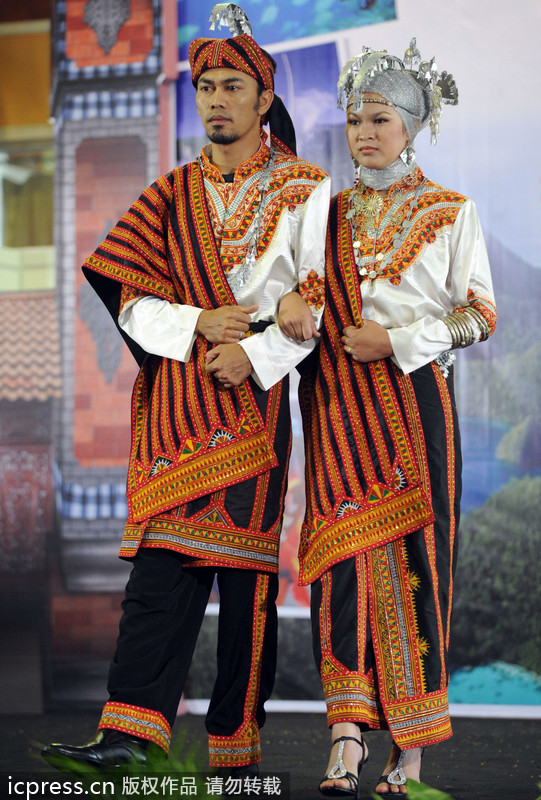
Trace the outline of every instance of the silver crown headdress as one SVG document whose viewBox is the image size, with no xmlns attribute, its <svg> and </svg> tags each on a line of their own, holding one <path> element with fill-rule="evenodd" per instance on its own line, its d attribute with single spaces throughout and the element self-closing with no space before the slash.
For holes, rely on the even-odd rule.
<svg viewBox="0 0 541 800">
<path fill-rule="evenodd" d="M 214 30 L 216 25 L 221 26 L 228 25 L 230 32 L 232 36 L 237 36 L 241 34 L 252 36 L 252 29 L 248 18 L 243 9 L 238 5 L 231 3 L 218 3 L 213 6 L 209 20 L 210 24 L 210 30 Z"/>
<path fill-rule="evenodd" d="M 435 144 L 439 131 L 439 120 L 442 110 L 442 103 L 454 105 L 458 104 L 458 92 L 453 76 L 444 71 L 440 73 L 433 59 L 423 62 L 414 37 L 406 51 L 403 60 L 391 55 L 386 51 L 376 51 L 364 46 L 361 53 L 348 60 L 341 73 L 337 84 L 338 94 L 338 107 L 344 110 L 352 103 L 357 110 L 363 107 L 363 92 L 372 91 L 380 94 L 394 106 L 402 116 L 411 139 L 415 136 L 418 131 L 429 124 L 431 132 L 431 141 Z M 399 72 L 406 78 L 400 83 L 392 78 Z M 410 124 L 415 119 L 415 125 Z"/>
</svg>

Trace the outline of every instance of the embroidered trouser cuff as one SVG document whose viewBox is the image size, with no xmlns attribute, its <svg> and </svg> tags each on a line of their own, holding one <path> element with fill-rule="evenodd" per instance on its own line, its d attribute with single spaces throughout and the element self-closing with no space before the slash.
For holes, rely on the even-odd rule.
<svg viewBox="0 0 541 800">
<path fill-rule="evenodd" d="M 209 733 L 209 767 L 229 767 L 242 766 L 254 763 L 258 763 L 261 759 L 259 728 L 255 720 L 248 720 L 232 736 L 216 736 Z"/>
<path fill-rule="evenodd" d="M 218 621 L 217 672 L 206 721 L 207 730 L 211 738 L 211 765 L 230 766 L 254 763 L 260 760 L 258 730 L 265 722 L 264 704 L 272 692 L 276 662 L 277 615 L 275 602 L 278 590 L 277 575 L 242 569 L 187 568 L 176 553 L 143 547 L 136 557 L 127 588 L 115 658 L 110 668 L 108 685 L 110 697 L 99 727 L 115 728 L 152 741 L 167 750 L 180 698 L 207 603 L 216 575 L 220 597 L 220 611 Z"/>
<path fill-rule="evenodd" d="M 372 729 L 388 729 L 400 749 L 425 746 L 444 740 L 452 735 L 446 686 L 429 691 L 424 684 L 441 682 L 441 664 L 437 657 L 439 628 L 425 623 L 422 628 L 430 637 L 430 649 L 416 632 L 413 624 L 408 628 L 399 624 L 402 619 L 421 619 L 428 602 L 414 606 L 416 586 L 421 584 L 422 557 L 416 557 L 417 580 L 407 573 L 408 555 L 422 554 L 425 547 L 424 536 L 411 536 L 341 562 L 325 573 L 312 587 L 312 618 L 316 644 L 315 648 L 326 702 L 328 726 L 347 721 L 358 722 Z M 430 661 L 422 656 L 437 651 Z"/>
<path fill-rule="evenodd" d="M 155 743 L 168 753 L 171 739 L 171 729 L 163 715 L 158 712 L 132 705 L 108 701 L 103 710 L 98 729 L 114 729 Z"/>
</svg>

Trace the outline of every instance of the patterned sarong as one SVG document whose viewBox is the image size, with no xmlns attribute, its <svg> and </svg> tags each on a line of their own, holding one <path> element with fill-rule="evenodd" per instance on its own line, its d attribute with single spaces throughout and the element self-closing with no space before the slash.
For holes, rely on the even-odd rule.
<svg viewBox="0 0 541 800">
<path fill-rule="evenodd" d="M 326 308 L 318 361 L 305 370 L 300 389 L 301 406 L 305 433 L 307 508 L 300 544 L 300 583 L 310 583 L 332 565 L 358 552 L 364 552 L 422 527 L 433 520 L 431 504 L 421 479 L 418 457 L 423 435 L 412 404 L 411 383 L 395 368 L 390 359 L 367 363 L 354 362 L 344 351 L 341 341 L 343 328 L 361 324 L 361 300 L 351 244 L 349 224 L 345 217 L 347 205 L 339 194 L 331 203 L 328 240 Z"/>
<path fill-rule="evenodd" d="M 326 305 L 319 357 L 307 369 L 301 381 L 301 403 L 305 429 L 307 509 L 300 547 L 301 582 L 312 583 L 312 615 L 315 651 L 328 710 L 328 722 L 357 721 L 371 728 L 387 728 L 402 749 L 435 743 L 451 735 L 447 696 L 448 674 L 447 659 L 461 487 L 460 442 L 451 368 L 446 378 L 435 362 L 404 376 L 390 359 L 358 364 L 345 353 L 340 339 L 344 328 L 361 322 L 361 300 L 344 195 L 338 195 L 331 203 L 326 272 Z"/>
</svg>

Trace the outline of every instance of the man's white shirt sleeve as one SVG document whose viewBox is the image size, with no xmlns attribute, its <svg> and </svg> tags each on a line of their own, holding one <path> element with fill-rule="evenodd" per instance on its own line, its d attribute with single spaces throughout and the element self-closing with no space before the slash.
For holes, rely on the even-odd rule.
<svg viewBox="0 0 541 800">
<path fill-rule="evenodd" d="M 315 339 L 299 344 L 282 333 L 276 321 L 279 302 L 282 297 L 295 289 L 313 269 L 323 278 L 324 271 L 326 227 L 330 196 L 330 178 L 325 178 L 313 191 L 305 204 L 293 212 L 287 211 L 282 214 L 270 245 L 258 262 L 249 280 L 234 296 L 239 305 L 259 305 L 258 311 L 252 315 L 252 321 L 270 320 L 271 324 L 262 332 L 254 334 L 238 342 L 252 363 L 252 376 L 261 388 L 268 389 L 280 380 L 307 356 L 316 345 Z M 185 362 L 189 360 L 196 335 L 195 329 L 201 308 L 173 303 L 153 296 L 144 296 L 128 302 L 119 315 L 119 326 L 147 352 Z M 313 313 L 318 327 L 321 322 L 323 308 Z"/>
</svg>

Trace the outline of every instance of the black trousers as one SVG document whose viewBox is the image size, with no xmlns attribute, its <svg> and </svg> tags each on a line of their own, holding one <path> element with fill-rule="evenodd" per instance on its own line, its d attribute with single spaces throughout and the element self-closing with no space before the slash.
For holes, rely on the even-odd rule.
<svg viewBox="0 0 541 800">
<path fill-rule="evenodd" d="M 272 692 L 276 666 L 277 626 L 276 598 L 278 590 L 278 576 L 252 570 L 190 566 L 185 557 L 167 549 L 142 547 L 136 554 L 126 590 L 115 655 L 110 667 L 108 683 L 110 701 L 159 712 L 172 727 L 210 594 L 216 575 L 220 597 L 217 654 L 217 674 L 206 719 L 207 732 L 214 736 L 231 736 L 240 728 L 248 715 L 261 727 L 265 720 L 264 703 Z"/>
</svg>

